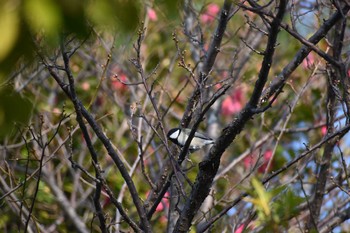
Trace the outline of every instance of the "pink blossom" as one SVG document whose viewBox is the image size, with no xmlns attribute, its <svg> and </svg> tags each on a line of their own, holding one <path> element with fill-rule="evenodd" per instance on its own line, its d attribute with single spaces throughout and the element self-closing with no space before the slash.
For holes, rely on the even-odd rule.
<svg viewBox="0 0 350 233">
<path fill-rule="evenodd" d="M 242 105 L 243 99 L 243 93 L 241 89 L 236 89 L 231 95 L 226 97 L 222 103 L 221 109 L 221 113 L 226 116 L 230 116 L 233 114 L 238 113 L 243 107 L 243 103 Z"/>
<path fill-rule="evenodd" d="M 322 126 L 321 129 L 322 136 L 325 136 L 327 133 L 327 126 Z"/>
<path fill-rule="evenodd" d="M 162 200 L 158 205 L 156 208 L 156 212 L 160 212 L 164 210 L 164 209 L 169 207 L 169 199 L 170 195 L 169 192 L 166 192 Z M 147 191 L 146 196 L 149 196 L 149 192 L 148 193 Z"/>
<path fill-rule="evenodd" d="M 234 233 L 242 233 L 245 227 L 244 223 L 243 225 L 242 223 L 235 231 Z"/>
<path fill-rule="evenodd" d="M 88 91 L 90 88 L 90 84 L 87 82 L 83 82 L 82 84 L 82 88 L 84 91 Z"/>
<path fill-rule="evenodd" d="M 215 19 L 215 18 L 219 12 L 220 11 L 220 7 L 216 4 L 214 3 L 212 3 L 208 5 L 205 12 L 200 16 L 200 19 L 202 23 L 212 23 Z"/>
<path fill-rule="evenodd" d="M 148 18 L 152 21 L 157 21 L 157 15 L 154 9 L 152 8 L 148 8 L 147 13 Z"/>
<path fill-rule="evenodd" d="M 207 43 L 205 43 L 203 47 L 204 51 L 208 51 L 209 47 L 209 44 Z"/>
<path fill-rule="evenodd" d="M 52 113 L 55 114 L 62 114 L 62 111 L 58 108 L 53 108 Z"/>
<path fill-rule="evenodd" d="M 168 197 L 169 199 L 169 194 L 170 193 L 166 192 L 162 200 L 158 205 L 156 208 L 156 212 L 159 212 L 163 211 L 165 207 L 169 207 L 169 202 Z"/>
<path fill-rule="evenodd" d="M 251 225 L 247 226 L 247 224 L 240 224 L 242 225 L 237 226 L 239 227 L 233 232 L 236 233 L 248 232 L 248 229 L 253 230 L 253 226 Z M 247 229 L 246 230 L 246 231 L 243 230 Z"/>
<path fill-rule="evenodd" d="M 303 68 L 308 69 L 310 69 L 313 64 L 314 64 L 315 60 L 313 53 L 309 53 L 307 57 L 304 59 L 302 64 Z"/>
<path fill-rule="evenodd" d="M 253 158 L 253 155 L 249 155 L 247 156 L 243 159 L 243 163 L 245 168 L 249 169 L 253 166 L 256 161 L 255 162 L 255 158 Z"/>
</svg>

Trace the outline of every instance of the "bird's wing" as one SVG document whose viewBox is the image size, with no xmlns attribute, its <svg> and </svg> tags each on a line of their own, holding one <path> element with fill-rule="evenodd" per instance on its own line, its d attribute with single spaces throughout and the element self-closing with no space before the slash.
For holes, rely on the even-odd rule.
<svg viewBox="0 0 350 233">
<path fill-rule="evenodd" d="M 195 133 L 195 137 L 196 137 L 207 140 L 213 140 L 213 139 L 207 136 L 197 132 Z"/>
<path fill-rule="evenodd" d="M 194 136 L 205 140 L 213 140 L 213 139 L 201 133 L 197 132 L 196 131 Z M 188 136 L 191 131 L 191 129 L 187 128 L 183 128 L 182 130 L 186 132 L 187 132 Z"/>
</svg>

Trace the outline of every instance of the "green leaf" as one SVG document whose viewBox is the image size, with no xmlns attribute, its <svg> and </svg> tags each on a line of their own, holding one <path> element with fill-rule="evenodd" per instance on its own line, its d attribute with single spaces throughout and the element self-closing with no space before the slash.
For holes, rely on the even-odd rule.
<svg viewBox="0 0 350 233">
<path fill-rule="evenodd" d="M 32 105 L 30 101 L 21 97 L 18 93 L 14 92 L 11 87 L 7 86 L 8 87 L 0 89 L 0 126 L 1 130 L 0 131 L 0 140 L 1 140 L 12 131 L 15 129 L 15 123 L 27 124 L 30 116 L 31 115 Z"/>
<path fill-rule="evenodd" d="M 134 32 L 138 26 L 140 22 L 140 16 L 139 18 L 140 11 L 138 1 L 118 0 L 101 0 L 97 1 L 91 1 L 91 2 L 87 9 L 88 15 L 93 22 L 97 25 L 111 27 L 115 29 L 120 30 L 120 29 L 125 32 Z"/>
<path fill-rule="evenodd" d="M 50 189 L 44 182 L 40 181 L 39 186 L 39 191 L 37 197 L 37 201 L 40 202 L 49 204 L 54 203 L 55 199 L 54 195 L 51 193 Z"/>
<path fill-rule="evenodd" d="M 293 192 L 292 190 L 288 189 L 275 203 L 276 208 L 277 210 L 276 212 L 285 219 L 288 219 L 298 212 L 297 207 L 299 205 L 304 202 L 304 198 L 300 197 Z"/>
<path fill-rule="evenodd" d="M 34 32 L 38 32 L 43 31 L 48 37 L 53 38 L 57 37 L 59 32 L 62 27 L 62 16 L 59 5 L 55 1 L 51 0 L 27 0 L 25 2 L 24 9 L 25 15 L 30 26 Z"/>
<path fill-rule="evenodd" d="M 302 102 L 298 104 L 294 111 L 295 112 L 299 114 L 294 114 L 295 119 L 296 121 L 313 122 L 314 120 L 314 112 L 313 108 L 309 104 L 303 103 Z"/>
<path fill-rule="evenodd" d="M 173 20 L 179 19 L 180 17 L 179 12 L 180 14 L 179 8 L 181 8 L 180 4 L 182 4 L 182 1 L 163 0 L 156 0 L 154 4 L 156 5 L 154 6 L 159 6 L 163 9 L 162 10 L 167 17 L 168 19 Z"/>
</svg>

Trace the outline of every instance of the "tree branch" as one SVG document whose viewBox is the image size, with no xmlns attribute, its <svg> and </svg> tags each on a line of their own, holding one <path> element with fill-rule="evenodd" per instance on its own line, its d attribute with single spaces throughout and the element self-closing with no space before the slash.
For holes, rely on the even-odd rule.
<svg viewBox="0 0 350 233">
<path fill-rule="evenodd" d="M 218 53 L 220 52 L 220 47 L 223 36 L 228 22 L 230 18 L 229 15 L 232 5 L 232 0 L 225 0 L 221 13 L 218 25 L 215 32 L 206 56 L 202 70 L 199 75 L 199 79 L 197 82 L 196 88 L 189 100 L 184 113 L 180 125 L 185 128 L 189 126 L 192 119 L 193 113 L 197 105 L 197 109 L 200 100 L 201 94 L 203 87 L 203 82 L 207 76 L 210 72 L 213 66 Z M 199 107 L 198 111 L 199 115 L 203 108 Z M 198 115 L 196 120 L 195 118 L 194 121 L 195 123 L 198 119 Z"/>
<path fill-rule="evenodd" d="M 150 232 L 150 226 L 148 221 L 146 217 L 145 211 L 142 204 L 135 186 L 125 166 L 119 156 L 113 148 L 113 147 L 109 140 L 106 136 L 102 131 L 102 130 L 90 113 L 88 112 L 79 99 L 76 99 L 77 103 L 81 111 L 82 116 L 85 118 L 105 147 L 108 153 L 116 165 L 125 181 L 129 189 L 132 198 L 141 220 L 142 226 L 141 228 L 146 232 Z M 59 75 L 55 70 L 53 66 L 46 64 L 44 57 L 39 54 L 42 60 L 45 64 L 50 74 L 55 80 L 68 97 L 69 99 L 73 100 L 71 92 L 67 85 L 64 83 Z"/>
<path fill-rule="evenodd" d="M 336 138 L 335 140 L 331 140 L 325 144 L 324 152 L 321 160 L 320 167 L 319 171 L 317 175 L 317 181 L 314 187 L 314 196 L 313 200 L 310 204 L 310 215 L 309 220 L 307 226 L 307 230 L 311 231 L 315 230 L 318 231 L 318 222 L 319 220 L 321 207 L 323 202 L 326 185 L 328 178 L 329 170 L 333 153 L 334 147 L 337 141 Z M 332 67 L 328 66 L 327 73 L 327 104 L 327 134 L 332 134 L 335 129 L 335 119 L 337 110 L 337 106 L 336 91 L 333 87 L 334 83 L 338 83 L 341 79 L 339 71 L 337 72 L 338 67 Z M 343 33 L 336 33 L 333 42 L 334 45 L 333 50 L 333 57 L 336 61 L 340 60 L 342 48 L 343 40 Z M 337 28 L 344 28 L 342 26 L 344 19 L 336 24 L 335 30 L 337 31 Z"/>
<path fill-rule="evenodd" d="M 232 121 L 223 131 L 220 137 L 216 141 L 209 153 L 207 159 L 199 164 L 199 174 L 198 174 L 190 196 L 185 205 L 175 226 L 175 232 L 187 232 L 191 225 L 191 222 L 194 216 L 209 193 L 211 185 L 219 167 L 222 154 L 244 127 L 245 123 L 250 120 L 253 115 L 252 109 L 256 108 L 258 102 L 263 88 L 266 82 L 271 64 L 278 32 L 279 28 L 279 24 L 283 17 L 287 2 L 286 0 L 281 0 L 277 14 L 271 25 L 270 33 L 261 69 L 259 74 L 259 78 L 256 83 L 254 89 L 251 99 L 238 116 L 236 120 Z"/>
<path fill-rule="evenodd" d="M 100 181 L 100 175 L 98 169 L 98 165 L 97 154 L 93 146 L 87 129 L 82 116 L 81 109 L 81 105 L 79 105 L 78 97 L 77 97 L 75 89 L 74 78 L 70 69 L 69 62 L 69 58 L 68 54 L 65 50 L 65 47 L 63 41 L 61 41 L 61 51 L 64 63 L 65 71 L 68 78 L 69 83 L 69 87 L 71 95 L 71 99 L 73 103 L 76 113 L 76 118 L 80 128 L 82 131 L 87 146 L 92 158 L 95 170 L 97 180 Z M 96 187 L 94 196 L 93 200 L 96 211 L 100 224 L 100 228 L 103 233 L 107 233 L 107 230 L 104 216 L 100 202 L 100 197 L 102 185 L 101 182 L 96 182 Z"/>
<path fill-rule="evenodd" d="M 262 184 L 266 184 L 276 177 L 282 173 L 286 171 L 291 167 L 303 159 L 308 155 L 320 148 L 329 141 L 332 140 L 337 140 L 337 141 L 350 131 L 350 124 L 337 131 L 330 135 L 329 135 L 321 141 L 317 143 L 313 146 L 309 148 L 294 159 L 286 164 L 282 167 L 279 169 L 275 171 L 269 176 L 265 178 L 262 182 Z M 219 219 L 223 216 L 231 209 L 241 201 L 244 197 L 248 196 L 248 192 L 245 192 L 241 194 L 235 200 L 231 202 L 231 204 L 227 206 L 218 214 L 212 218 L 201 228 L 201 232 L 203 232 L 209 228 L 212 225 Z"/>
<path fill-rule="evenodd" d="M 297 53 L 292 60 L 283 70 L 271 83 L 264 91 L 261 100 L 262 102 L 266 102 L 276 92 L 284 86 L 291 73 L 298 67 L 311 51 L 311 48 L 307 46 L 303 46 Z M 331 16 L 328 20 L 324 21 L 323 25 L 310 37 L 308 41 L 313 44 L 317 44 L 321 39 L 325 37 L 329 30 L 350 10 L 350 6 L 346 6 L 342 8 L 342 11 L 338 11 Z"/>
</svg>

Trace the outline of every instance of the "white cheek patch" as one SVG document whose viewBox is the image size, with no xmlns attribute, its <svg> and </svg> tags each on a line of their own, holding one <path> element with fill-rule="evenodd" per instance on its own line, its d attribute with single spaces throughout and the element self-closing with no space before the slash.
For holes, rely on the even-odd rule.
<svg viewBox="0 0 350 233">
<path fill-rule="evenodd" d="M 169 136 L 169 137 L 173 139 L 177 139 L 179 135 L 180 131 L 181 130 L 176 130 L 176 131 Z"/>
</svg>

